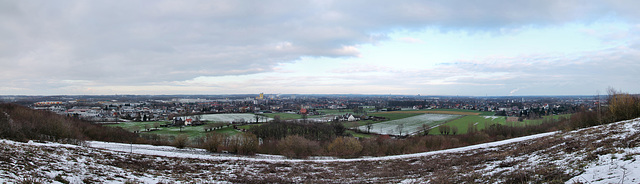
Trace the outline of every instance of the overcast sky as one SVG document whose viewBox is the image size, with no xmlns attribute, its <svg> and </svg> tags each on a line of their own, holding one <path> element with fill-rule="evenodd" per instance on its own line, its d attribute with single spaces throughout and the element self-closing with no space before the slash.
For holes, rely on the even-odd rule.
<svg viewBox="0 0 640 184">
<path fill-rule="evenodd" d="M 255 1 L 222 0 L 184 1 L 135 0 L 119 1 L 106 0 L 28 1 L 0 0 L 0 95 L 187 94 L 255 94 L 259 93 L 314 94 L 371 94 L 507 96 L 512 95 L 586 95 L 605 94 L 608 86 L 630 93 L 640 93 L 640 0 L 591 1 L 587 0 L 491 0 L 377 1 L 373 0 Z"/>
</svg>

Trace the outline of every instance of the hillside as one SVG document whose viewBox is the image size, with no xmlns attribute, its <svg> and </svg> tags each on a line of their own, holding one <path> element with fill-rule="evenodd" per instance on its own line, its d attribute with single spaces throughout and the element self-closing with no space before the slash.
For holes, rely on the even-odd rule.
<svg viewBox="0 0 640 184">
<path fill-rule="evenodd" d="M 570 132 L 541 134 L 534 136 L 449 150 L 397 156 L 356 159 L 292 160 L 280 157 L 261 155 L 254 157 L 243 157 L 211 155 L 199 149 L 186 149 L 180 150 L 169 147 L 161 147 L 98 142 L 89 142 L 88 146 L 80 146 L 52 143 L 24 143 L 5 140 L 0 141 L 0 182 L 40 181 L 46 183 L 57 181 L 76 183 L 103 182 L 107 183 L 120 182 L 166 183 L 183 182 L 278 183 L 302 182 L 327 183 L 357 183 L 364 182 L 387 183 L 459 183 L 463 182 L 498 183 L 537 183 L 545 181 L 552 183 L 616 183 L 620 182 L 637 183 L 640 179 L 640 118 Z"/>
</svg>

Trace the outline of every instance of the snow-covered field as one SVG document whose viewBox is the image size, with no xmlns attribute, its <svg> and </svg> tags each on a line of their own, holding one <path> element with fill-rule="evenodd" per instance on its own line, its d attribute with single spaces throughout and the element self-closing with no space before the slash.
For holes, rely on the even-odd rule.
<svg viewBox="0 0 640 184">
<path fill-rule="evenodd" d="M 406 118 L 389 121 L 373 124 L 370 130 L 371 132 L 381 134 L 398 135 L 403 134 L 401 135 L 413 134 L 419 131 L 421 126 L 424 124 L 429 124 L 432 128 L 447 120 L 455 118 L 461 115 L 439 114 L 424 114 L 422 115 L 414 116 Z M 367 131 L 366 125 L 358 127 L 361 131 Z"/>
<path fill-rule="evenodd" d="M 395 156 L 349 159 L 319 158 L 312 160 L 287 159 L 281 156 L 261 155 L 249 157 L 215 154 L 211 154 L 199 149 L 179 149 L 164 146 L 136 145 L 92 141 L 83 146 L 49 143 L 25 143 L 6 140 L 0 140 L 0 183 L 21 183 L 37 181 L 43 183 L 121 183 L 125 182 L 140 183 L 340 183 L 541 183 L 545 182 L 588 183 L 640 183 L 640 118 L 611 124 L 568 132 L 554 132 L 446 150 Z"/>
<path fill-rule="evenodd" d="M 505 117 L 495 116 L 482 116 L 486 119 L 491 119 L 492 120 L 500 118 L 504 118 Z"/>
<path fill-rule="evenodd" d="M 235 122 L 255 122 L 256 120 L 256 115 L 252 114 L 240 113 L 235 113 L 231 114 L 208 114 L 202 115 L 202 120 L 214 121 L 215 122 L 224 122 L 228 123 Z M 266 122 L 272 120 L 272 118 L 263 117 L 258 119 L 259 122 Z"/>
</svg>

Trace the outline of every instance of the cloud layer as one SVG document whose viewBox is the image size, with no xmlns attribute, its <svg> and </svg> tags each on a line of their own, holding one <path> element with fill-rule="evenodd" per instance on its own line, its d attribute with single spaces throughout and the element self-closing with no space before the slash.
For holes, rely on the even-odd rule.
<svg viewBox="0 0 640 184">
<path fill-rule="evenodd" d="M 640 7 L 639 1 L 555 1 L 551 0 L 511 1 L 373 1 L 256 1 L 83 1 L 0 1 L 0 78 L 4 81 L 0 89 L 0 94 L 77 94 L 148 93 L 152 94 L 175 93 L 246 93 L 268 87 L 263 83 L 290 84 L 273 93 L 364 93 L 359 90 L 328 90 L 333 87 L 344 85 L 361 85 L 371 93 L 413 94 L 431 86 L 448 86 L 432 93 L 450 94 L 462 89 L 464 85 L 487 85 L 504 86 L 503 92 L 490 92 L 503 95 L 515 89 L 544 89 L 567 82 L 583 90 L 590 84 L 575 83 L 590 74 L 597 76 L 612 75 L 619 71 L 640 73 L 632 67 L 638 66 L 636 40 L 637 28 L 618 36 L 631 41 L 623 47 L 581 54 L 576 58 L 557 56 L 526 56 L 514 58 L 463 60 L 436 68 L 416 69 L 413 78 L 405 78 L 402 71 L 380 71 L 386 75 L 358 73 L 350 80 L 326 79 L 335 83 L 321 81 L 313 74 L 292 79 L 288 77 L 273 78 L 270 82 L 253 84 L 249 79 L 241 80 L 233 77 L 270 73 L 267 77 L 282 74 L 279 68 L 282 64 L 295 63 L 304 58 L 361 58 L 360 46 L 377 44 L 392 40 L 388 36 L 395 31 L 435 29 L 445 32 L 453 31 L 480 32 L 501 35 L 525 27 L 560 26 L 569 23 L 589 24 L 604 19 L 613 19 L 637 25 L 640 14 L 634 7 Z M 228 80 L 212 83 L 193 85 L 198 77 Z M 627 77 L 620 77 L 612 85 L 628 86 Z M 623 63 L 629 67 L 620 68 L 605 64 L 612 60 Z M 423 43 L 420 39 L 406 37 L 398 40 L 410 43 Z M 548 94 L 537 90 L 530 90 L 530 94 Z M 485 88 L 475 94 L 483 94 L 492 88 Z M 397 86 L 393 84 L 414 85 L 419 87 Z M 613 78 L 594 77 L 594 79 L 609 80 Z M 179 90 L 157 91 L 173 87 Z M 522 58 L 529 58 L 531 62 L 522 62 Z M 315 81 L 315 85 L 304 81 Z"/>
</svg>

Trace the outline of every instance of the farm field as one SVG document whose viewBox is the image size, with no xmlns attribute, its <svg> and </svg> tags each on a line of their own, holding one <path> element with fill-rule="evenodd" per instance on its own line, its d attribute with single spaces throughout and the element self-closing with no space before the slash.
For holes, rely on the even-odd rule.
<svg viewBox="0 0 640 184">
<path fill-rule="evenodd" d="M 457 118 L 463 115 L 447 114 L 437 114 L 425 113 L 425 114 L 399 119 L 373 124 L 370 131 L 376 133 L 382 134 L 397 135 L 401 135 L 412 134 L 418 132 L 420 127 L 424 124 L 428 124 L 432 127 L 434 127 L 449 120 Z M 367 130 L 366 124 L 357 128 L 360 130 L 366 132 Z"/>
<path fill-rule="evenodd" d="M 382 121 L 365 120 L 350 122 L 343 122 L 343 125 L 347 128 L 353 128 L 365 125 L 372 123 L 374 124 L 379 123 L 406 118 L 421 115 L 426 113 L 412 112 L 414 113 L 391 113 L 383 112 L 385 113 L 379 112 L 375 112 L 377 113 L 370 113 L 367 115 L 380 117 L 384 117 L 388 120 Z M 400 111 L 393 111 L 396 112 L 402 112 Z"/>
<path fill-rule="evenodd" d="M 316 110 L 322 113 L 322 115 L 314 115 L 316 116 L 311 115 L 306 118 L 312 119 L 310 118 L 323 118 L 327 116 L 334 115 L 343 115 L 347 113 L 353 113 L 353 111 L 348 109 L 343 110 L 329 109 L 324 109 L 320 110 Z M 263 113 L 265 114 L 260 114 L 270 118 L 274 118 L 276 115 L 281 117 L 280 118 L 280 119 L 285 120 L 298 119 L 302 119 L 302 115 L 294 113 Z"/>
<path fill-rule="evenodd" d="M 502 116 L 492 116 L 474 115 L 470 115 L 459 118 L 448 122 L 442 125 L 447 125 L 453 127 L 458 127 L 458 134 L 464 134 L 468 132 L 469 124 L 476 127 L 476 129 L 481 130 L 488 126 L 495 124 L 499 124 L 513 126 L 518 126 L 533 125 L 540 124 L 546 118 L 552 118 L 557 119 L 561 117 L 569 118 L 572 115 L 568 114 L 560 115 L 545 116 L 541 119 L 529 120 L 527 119 L 521 122 L 516 122 L 506 123 L 506 117 Z M 439 130 L 434 127 L 428 134 L 436 135 L 440 134 Z"/>
<path fill-rule="evenodd" d="M 162 121 L 157 121 L 155 122 L 125 122 L 117 124 L 109 124 L 104 126 L 117 127 L 121 127 L 127 130 L 132 131 L 134 128 L 140 131 L 141 134 L 153 134 L 171 136 L 175 136 L 179 134 L 185 134 L 192 138 L 200 137 L 206 135 L 207 132 L 204 131 L 203 126 L 187 126 L 182 128 L 182 130 L 178 127 L 159 127 L 158 129 L 154 129 L 153 126 L 156 122 L 162 125 L 170 122 Z M 225 127 L 225 128 L 214 130 L 215 132 L 228 134 L 232 135 L 240 132 L 230 127 Z M 152 131 L 147 131 L 144 129 L 145 125 L 150 125 Z"/>
<path fill-rule="evenodd" d="M 426 110 L 412 110 L 394 111 L 378 112 L 374 114 L 401 114 L 406 113 L 413 114 L 411 113 L 418 114 L 423 114 L 427 113 L 434 114 L 443 114 L 464 115 L 493 115 L 494 113 L 492 112 L 471 110 L 457 109 L 430 109 Z"/>
<path fill-rule="evenodd" d="M 362 133 L 358 133 L 351 130 L 346 130 L 345 132 L 348 134 L 350 134 L 355 137 L 362 138 L 370 138 L 375 136 L 376 135 Z"/>
<path fill-rule="evenodd" d="M 301 115 L 292 113 L 263 113 L 265 114 L 260 114 L 266 116 L 272 119 L 276 116 L 279 116 L 281 120 L 299 119 L 303 118 L 302 117 Z"/>
<path fill-rule="evenodd" d="M 348 128 L 352 128 L 362 126 L 371 123 L 379 123 L 401 119 L 426 114 L 442 114 L 461 115 L 465 116 L 472 115 L 478 115 L 489 116 L 495 114 L 492 112 L 482 112 L 473 110 L 453 109 L 431 109 L 427 110 L 413 110 L 391 111 L 379 112 L 367 113 L 371 116 L 384 117 L 388 119 L 385 121 L 373 121 L 369 120 L 353 122 L 345 122 L 344 126 Z"/>
<path fill-rule="evenodd" d="M 210 121 L 215 122 L 221 122 L 230 123 L 235 121 L 236 122 L 255 122 L 256 120 L 256 115 L 252 114 L 244 113 L 235 113 L 233 114 L 206 114 L 202 115 L 202 120 Z M 259 122 L 264 122 L 272 120 L 272 117 L 270 117 L 266 119 L 265 118 L 261 118 L 260 117 Z"/>
</svg>

